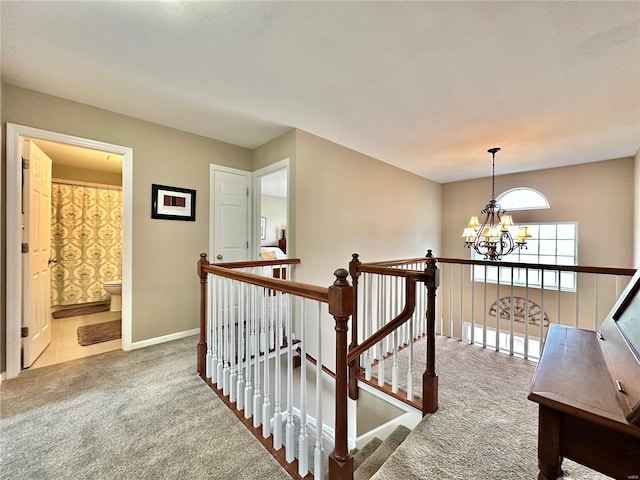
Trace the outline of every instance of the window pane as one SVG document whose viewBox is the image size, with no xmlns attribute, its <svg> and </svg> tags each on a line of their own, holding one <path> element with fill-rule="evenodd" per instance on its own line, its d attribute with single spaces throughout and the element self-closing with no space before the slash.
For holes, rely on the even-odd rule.
<svg viewBox="0 0 640 480">
<path fill-rule="evenodd" d="M 573 265 L 575 264 L 573 256 L 558 256 L 555 262 L 559 265 Z"/>
<path fill-rule="evenodd" d="M 514 262 L 528 264 L 544 264 L 573 265 L 577 264 L 576 250 L 577 244 L 577 225 L 573 223 L 561 223 L 557 224 L 526 224 L 533 238 L 528 239 L 525 247 L 518 249 L 502 258 L 502 262 Z M 487 267 L 487 282 L 495 284 L 498 280 L 501 284 L 510 285 L 513 277 L 513 283 L 519 285 L 527 284 L 533 288 L 541 288 L 542 275 L 540 271 L 524 269 L 512 269 L 508 267 L 501 267 L 499 273 L 497 266 Z M 544 273 L 544 288 L 557 289 L 559 279 L 562 278 L 561 290 L 576 290 L 576 275 L 572 272 L 559 273 L 550 269 Z M 474 276 L 475 281 L 483 281 L 484 273 L 484 267 L 478 267 Z M 471 258 L 483 260 L 483 256 L 472 251 Z"/>
<path fill-rule="evenodd" d="M 541 278 L 541 271 L 537 270 L 529 270 L 529 274 L 528 283 L 529 286 L 540 286 Z"/>
<path fill-rule="evenodd" d="M 575 273 L 573 272 L 561 272 L 561 277 L 562 285 L 561 283 L 562 288 L 566 289 L 570 289 L 574 290 L 575 288 Z"/>
<path fill-rule="evenodd" d="M 540 240 L 540 255 L 556 255 L 556 242 L 553 240 Z M 551 262 L 547 261 L 541 261 L 541 263 L 556 263 L 552 260 Z"/>
<path fill-rule="evenodd" d="M 516 188 L 500 194 L 497 198 L 497 200 L 504 209 L 511 210 L 549 208 L 549 205 L 545 197 L 540 193 L 530 188 Z"/>
<path fill-rule="evenodd" d="M 500 270 L 500 278 L 501 282 L 507 283 L 511 283 L 511 273 L 512 269 L 509 267 L 502 267 Z"/>
<path fill-rule="evenodd" d="M 523 263 L 530 263 L 534 264 L 538 263 L 538 255 L 536 254 L 534 255 L 521 255 L 520 262 Z"/>
<path fill-rule="evenodd" d="M 557 272 L 551 271 L 544 271 L 544 286 L 547 287 L 556 287 L 557 285 Z"/>
<path fill-rule="evenodd" d="M 523 255 L 538 255 L 539 253 L 539 244 L 538 240 L 533 239 L 529 239 L 531 240 L 528 240 L 526 246 L 526 250 L 522 250 L 521 253 Z"/>
<path fill-rule="evenodd" d="M 556 237 L 556 226 L 557 225 L 554 224 L 550 225 L 540 225 L 540 233 L 538 238 L 543 239 L 555 239 Z"/>
<path fill-rule="evenodd" d="M 489 267 L 487 267 L 486 278 L 487 276 L 487 281 L 497 282 L 497 268 L 492 266 Z"/>
<path fill-rule="evenodd" d="M 575 249 L 575 244 L 573 240 L 557 240 L 557 255 L 563 255 L 570 256 L 574 255 Z"/>
<path fill-rule="evenodd" d="M 575 239 L 575 224 L 558 224 L 557 229 L 557 235 L 558 239 Z"/>
<path fill-rule="evenodd" d="M 554 256 L 542 256 L 541 254 L 540 259 L 540 263 L 543 264 L 551 264 L 551 265 L 555 264 L 556 257 Z"/>
</svg>

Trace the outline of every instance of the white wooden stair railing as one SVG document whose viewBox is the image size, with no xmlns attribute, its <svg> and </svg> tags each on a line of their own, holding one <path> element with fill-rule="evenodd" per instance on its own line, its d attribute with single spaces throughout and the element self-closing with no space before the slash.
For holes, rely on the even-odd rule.
<svg viewBox="0 0 640 480">
<path fill-rule="evenodd" d="M 333 315 L 343 315 L 340 321 L 346 325 L 349 318 L 340 308 L 332 307 L 329 300 L 344 303 L 339 292 L 353 288 L 346 282 L 347 270 L 340 270 L 340 283 L 327 288 L 289 281 L 292 266 L 299 263 L 298 259 L 219 264 L 210 264 L 203 253 L 197 266 L 201 284 L 201 334 L 198 346 L 198 371 L 202 377 L 294 478 L 307 478 L 310 473 L 316 478 L 323 478 L 327 468 L 324 448 L 327 427 L 323 424 L 322 367 L 322 327 L 326 328 L 322 321 L 327 304 Z M 306 361 L 302 362 L 302 368 L 296 369 L 300 364 L 296 349 L 298 345 L 303 359 L 311 349 L 317 361 L 315 368 L 316 385 L 308 385 Z M 344 441 L 343 450 L 349 455 L 346 445 L 346 433 L 335 429 L 336 445 Z M 300 375 L 299 392 L 294 391 L 294 375 Z M 299 330 L 296 338 L 294 318 Z M 294 418 L 299 417 L 298 427 Z M 343 393 L 346 400 L 346 386 Z"/>
<path fill-rule="evenodd" d="M 435 412 L 438 407 L 438 379 L 435 370 L 435 297 L 439 282 L 439 272 L 433 257 L 402 261 L 361 263 L 358 254 L 354 254 L 349 267 L 354 287 L 354 308 L 349 355 L 349 360 L 352 359 L 349 390 L 351 398 L 358 399 L 358 381 L 364 381 L 381 392 L 413 406 L 425 414 Z M 414 385 L 413 356 L 414 341 L 426 336 L 426 363 L 421 385 Z M 400 368 L 398 351 L 405 348 L 409 349 L 406 368 Z M 406 378 L 400 379 L 398 371 L 407 371 Z"/>
<path fill-rule="evenodd" d="M 427 259 L 425 268 L 418 272 L 408 263 L 403 268 L 360 264 L 355 254 L 349 270 L 336 270 L 336 282 L 327 288 L 283 280 L 292 276 L 284 273 L 283 266 L 300 260 L 250 262 L 246 264 L 209 264 L 203 253 L 197 266 L 201 284 L 201 333 L 198 348 L 198 371 L 202 377 L 294 478 L 304 478 L 312 471 L 314 479 L 325 476 L 324 425 L 322 415 L 322 332 L 328 328 L 322 321 L 325 302 L 335 321 L 335 401 L 334 448 L 328 459 L 328 476 L 329 480 L 353 478 L 353 459 L 347 445 L 347 394 L 356 400 L 358 391 L 357 378 L 363 358 L 369 377 L 375 363 L 384 383 L 385 365 L 389 354 L 396 353 L 404 344 L 412 348 L 414 338 L 427 334 L 427 362 L 422 384 L 422 412 L 434 412 L 437 408 L 437 375 L 435 371 L 435 295 L 438 284 L 438 271 L 434 258 Z M 302 361 L 298 404 L 300 427 L 297 437 L 294 419 L 294 342 L 299 342 Z M 363 325 L 359 327 L 357 283 L 361 274 L 374 275 L 365 279 L 364 307 L 368 315 Z M 315 349 L 315 387 L 307 385 L 306 361 L 309 349 Z M 398 395 L 398 366 L 395 358 L 391 367 L 392 385 L 391 394 Z M 427 296 L 415 294 L 419 283 L 426 285 Z M 348 345 L 348 325 L 352 318 L 352 345 Z M 315 436 L 309 435 L 309 419 L 315 422 Z M 294 317 L 299 329 L 299 338 L 295 340 Z M 350 272 L 354 283 L 352 287 L 346 279 Z M 413 386 L 408 386 L 409 398 L 413 397 Z M 286 399 L 286 412 L 283 411 L 282 399 Z"/>
</svg>

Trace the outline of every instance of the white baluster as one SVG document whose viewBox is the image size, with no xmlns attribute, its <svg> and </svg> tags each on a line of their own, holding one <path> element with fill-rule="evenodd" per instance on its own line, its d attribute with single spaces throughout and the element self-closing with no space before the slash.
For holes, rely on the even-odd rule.
<svg viewBox="0 0 640 480">
<path fill-rule="evenodd" d="M 238 343 L 237 362 L 238 368 L 236 388 L 237 395 L 236 406 L 238 411 L 243 410 L 244 406 L 244 362 L 248 361 L 244 354 L 245 352 L 245 326 L 246 318 L 245 299 L 246 283 L 239 283 L 238 288 Z"/>
<path fill-rule="evenodd" d="M 238 350 L 237 345 L 238 337 L 236 327 L 239 321 L 239 295 L 237 294 L 240 283 L 230 280 L 230 305 L 231 309 L 230 314 L 230 322 L 231 326 L 230 331 L 230 363 L 229 386 L 229 401 L 233 403 L 237 401 L 237 357 L 238 359 L 237 350 Z"/>
<path fill-rule="evenodd" d="M 413 340 L 409 342 L 409 347 L 407 379 L 407 399 L 412 402 L 413 399 L 413 371 L 414 349 L 414 344 Z M 413 322 L 409 322 L 409 331 L 411 339 L 415 338 L 414 337 L 414 326 Z"/>
<path fill-rule="evenodd" d="M 211 378 L 212 382 L 215 382 L 215 369 L 213 364 L 216 338 L 215 331 L 215 314 L 217 306 L 217 302 L 214 294 L 215 282 L 215 277 L 210 274 L 207 274 L 209 281 L 207 285 L 208 304 L 207 319 L 207 342 L 206 367 L 206 377 Z"/>
<path fill-rule="evenodd" d="M 271 416 L 270 391 L 270 383 L 269 368 L 270 364 L 269 357 L 269 350 L 267 346 L 264 351 L 263 364 L 264 370 L 263 393 L 262 416 L 262 434 L 264 438 L 268 438 L 271 434 L 270 420 Z M 265 324 L 273 324 L 273 308 L 267 308 L 267 302 L 271 303 L 272 298 L 270 290 L 264 288 L 263 305 L 262 311 Z M 268 331 L 268 327 L 265 325 L 265 331 Z"/>
<path fill-rule="evenodd" d="M 382 320 L 382 326 L 386 325 L 391 320 L 389 312 L 390 308 L 390 302 L 388 297 L 390 293 L 391 288 L 387 289 L 387 282 L 390 282 L 390 279 L 383 275 L 382 293 L 383 309 Z M 384 348 L 383 351 L 383 355 L 392 352 L 392 347 L 391 340 L 389 336 L 387 336 L 382 340 Z"/>
<path fill-rule="evenodd" d="M 260 378 L 260 361 L 259 336 L 256 332 L 255 338 L 254 375 L 254 386 L 253 409 L 253 425 L 255 429 L 260 425 L 260 416 L 262 400 Z M 257 333 L 264 319 L 260 316 L 261 310 L 260 305 L 264 298 L 264 289 L 262 288 L 257 289 L 255 295 L 256 331 Z"/>
<path fill-rule="evenodd" d="M 224 293 L 226 309 L 225 308 L 224 323 L 224 358 L 223 381 L 223 395 L 228 396 L 229 394 L 229 381 L 230 371 L 229 366 L 230 358 L 229 354 L 230 340 L 229 336 L 230 324 L 230 317 L 232 305 L 230 299 L 230 279 L 225 279 L 224 284 Z"/>
<path fill-rule="evenodd" d="M 282 436 L 282 426 L 281 397 L 281 357 L 282 331 L 280 319 L 282 314 L 282 292 L 277 292 L 276 297 L 276 323 L 281 326 L 276 330 L 277 337 L 275 342 L 277 346 L 275 353 L 275 382 L 274 403 L 273 426 L 273 447 L 276 451 L 282 448 L 283 441 Z"/>
<path fill-rule="evenodd" d="M 256 287 L 251 285 L 249 288 L 247 298 L 248 313 L 249 317 L 247 323 L 247 328 L 250 330 L 246 336 L 246 346 L 245 350 L 246 354 L 245 359 L 245 379 L 244 402 L 244 415 L 245 419 L 251 418 L 253 411 L 252 407 L 253 395 L 253 390 L 251 366 L 251 349 L 252 343 L 250 343 L 254 337 L 251 333 L 255 328 L 255 302 L 254 300 Z"/>
<path fill-rule="evenodd" d="M 322 432 L 323 430 L 322 415 L 322 333 L 321 310 L 322 304 L 317 301 L 317 348 L 316 379 L 316 440 L 314 452 L 314 478 L 320 479 L 324 476 L 323 457 Z"/>
<path fill-rule="evenodd" d="M 285 440 L 286 462 L 291 463 L 295 458 L 295 451 L 294 446 L 295 440 L 294 436 L 295 430 L 295 426 L 293 420 L 293 403 L 294 399 L 293 370 L 293 350 L 292 319 L 293 297 L 288 295 L 287 298 L 287 309 L 285 318 L 287 350 L 287 421 L 285 433 Z M 305 369 L 304 364 L 300 369 Z"/>
<path fill-rule="evenodd" d="M 399 336 L 397 328 L 393 333 L 393 360 L 391 372 L 392 374 L 392 392 L 397 394 L 398 390 L 398 338 Z"/>
<path fill-rule="evenodd" d="M 267 344 L 267 336 L 266 338 L 268 328 L 267 324 L 266 311 L 266 296 L 268 295 L 268 291 L 265 289 L 263 289 L 263 293 L 260 304 L 261 306 L 260 310 L 261 312 L 260 331 L 259 335 L 260 341 L 258 352 L 267 352 L 268 349 Z"/>
<path fill-rule="evenodd" d="M 372 293 L 373 279 L 372 275 L 365 273 L 364 278 L 365 286 L 364 290 L 365 294 L 364 304 L 365 308 L 364 329 L 364 338 L 368 339 L 372 333 L 373 317 L 372 311 L 373 295 Z M 365 376 L 366 380 L 371 381 L 372 375 L 372 348 L 370 348 L 365 352 L 364 359 Z"/>
<path fill-rule="evenodd" d="M 378 294 L 378 330 L 383 327 L 386 322 L 384 317 L 385 311 L 385 282 L 383 277 L 379 275 Z M 384 367 L 384 356 L 386 352 L 384 345 L 384 340 L 378 342 L 378 386 L 384 386 L 385 381 L 384 376 L 385 376 Z"/>
<path fill-rule="evenodd" d="M 300 429 L 298 447 L 299 445 L 298 462 L 298 473 L 301 477 L 305 477 L 309 471 L 309 461 L 308 454 L 309 442 L 307 428 L 306 393 L 306 381 L 307 377 L 306 372 L 306 339 L 305 332 L 306 328 L 305 305 L 306 300 L 301 299 L 301 328 L 300 335 L 301 357 L 301 375 L 300 398 Z"/>
<path fill-rule="evenodd" d="M 273 314 L 273 310 L 277 309 L 277 304 L 275 298 L 276 292 L 272 290 L 270 293 L 273 297 L 269 297 L 270 301 L 270 307 L 269 307 L 271 311 L 268 317 L 270 319 L 269 322 L 268 340 L 269 350 L 273 350 L 276 344 L 275 333 L 275 325 L 277 321 L 277 317 Z"/>
<path fill-rule="evenodd" d="M 216 313 L 217 319 L 217 337 L 216 380 L 216 387 L 221 390 L 223 383 L 223 335 L 224 313 L 224 302 L 223 289 L 224 279 L 220 278 L 217 283 L 216 290 L 217 290 L 218 304 L 219 308 Z"/>
</svg>

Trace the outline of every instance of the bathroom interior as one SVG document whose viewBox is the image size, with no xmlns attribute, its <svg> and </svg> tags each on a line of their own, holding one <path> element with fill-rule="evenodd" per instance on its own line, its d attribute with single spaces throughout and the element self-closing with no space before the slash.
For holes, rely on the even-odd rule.
<svg viewBox="0 0 640 480">
<path fill-rule="evenodd" d="M 33 139 L 34 143 L 52 160 L 51 258 L 50 262 L 51 290 L 51 342 L 29 368 L 34 369 L 121 348 L 122 210 L 122 157 L 115 154 L 43 140 Z"/>
</svg>

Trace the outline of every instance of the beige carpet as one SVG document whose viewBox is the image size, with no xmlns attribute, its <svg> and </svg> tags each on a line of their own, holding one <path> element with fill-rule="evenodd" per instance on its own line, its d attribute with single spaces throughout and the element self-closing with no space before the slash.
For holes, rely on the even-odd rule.
<svg viewBox="0 0 640 480">
<path fill-rule="evenodd" d="M 454 339 L 438 338 L 436 344 L 436 364 L 439 377 L 439 409 L 436 413 L 427 415 L 376 474 L 372 478 L 376 480 L 400 479 L 404 480 L 439 479 L 533 480 L 537 478 L 537 441 L 538 405 L 526 399 L 536 365 L 528 361 L 472 346 Z M 564 479 L 583 480 L 607 479 L 607 477 L 566 459 L 563 464 Z M 425 341 L 416 344 L 414 365 L 425 365 Z M 414 383 L 420 386 L 423 369 L 414 368 Z M 406 378 L 406 361 L 401 361 L 400 379 Z M 406 357 L 409 351 L 405 350 L 400 355 Z"/>
<path fill-rule="evenodd" d="M 197 337 L 188 338 L 130 352 L 116 351 L 25 372 L 18 378 L 3 382 L 0 387 L 0 479 L 69 480 L 209 479 L 264 479 L 285 480 L 290 477 L 195 373 Z"/>
</svg>

